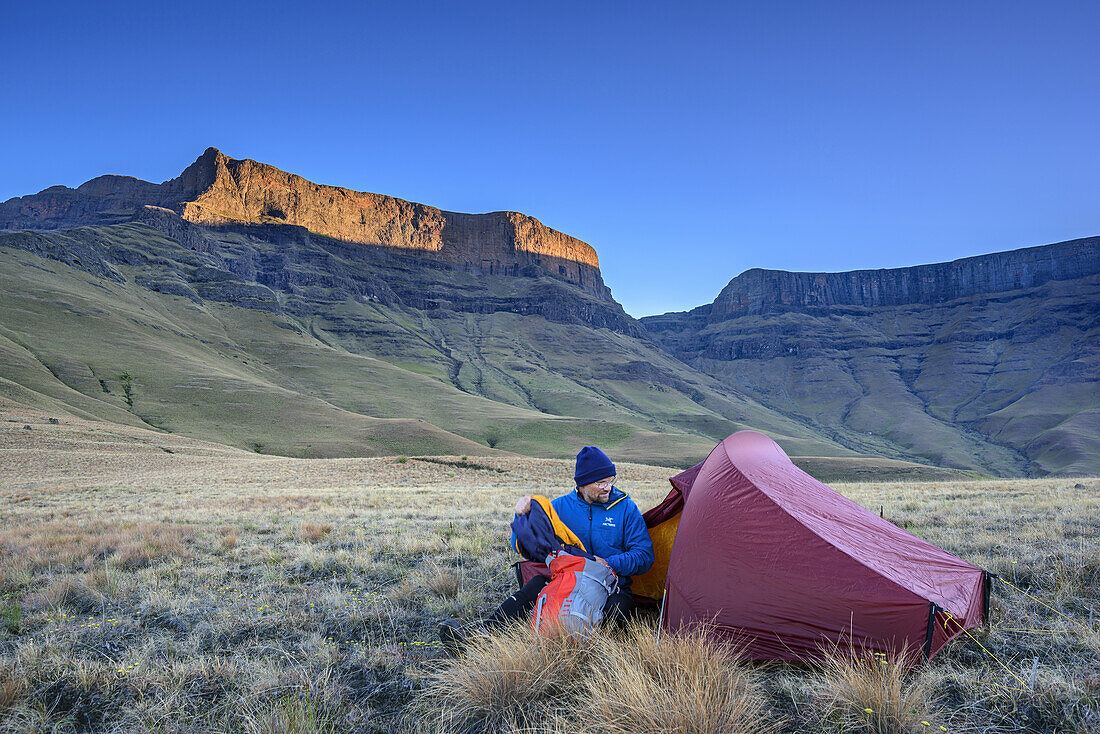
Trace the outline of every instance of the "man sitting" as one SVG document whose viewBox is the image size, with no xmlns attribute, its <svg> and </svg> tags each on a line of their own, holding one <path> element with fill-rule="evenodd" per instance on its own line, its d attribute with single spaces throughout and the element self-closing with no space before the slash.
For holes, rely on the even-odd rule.
<svg viewBox="0 0 1100 734">
<path fill-rule="evenodd" d="M 581 541 L 586 549 L 614 572 L 618 579 L 618 592 L 609 596 L 604 608 L 604 618 L 619 622 L 632 610 L 633 602 L 630 592 L 631 576 L 646 572 L 654 561 L 653 547 L 642 514 L 632 499 L 614 486 L 617 471 L 610 459 L 598 447 L 588 446 L 578 452 L 574 477 L 576 489 L 550 502 L 558 516 Z M 521 620 L 530 616 L 539 594 L 549 579 L 543 576 L 536 576 L 506 600 L 484 621 L 486 627 L 500 626 L 511 620 Z M 440 628 L 440 636 L 451 650 L 460 645 L 465 636 L 457 622 L 448 619 Z M 514 507 L 517 516 L 530 513 L 531 499 L 529 495 L 519 499 Z M 513 531 L 511 547 L 516 548 L 516 538 Z"/>
</svg>

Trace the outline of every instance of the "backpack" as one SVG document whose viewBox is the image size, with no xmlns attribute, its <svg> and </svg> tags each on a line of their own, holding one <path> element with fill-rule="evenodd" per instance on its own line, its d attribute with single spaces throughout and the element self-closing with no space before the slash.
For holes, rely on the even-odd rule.
<svg viewBox="0 0 1100 734">
<path fill-rule="evenodd" d="M 609 596 L 617 590 L 617 580 L 615 574 L 603 563 L 592 558 L 576 555 L 562 551 L 554 554 L 547 564 L 551 573 L 551 579 L 539 594 L 532 616 L 532 628 L 545 637 L 563 633 L 575 637 L 583 637 L 600 624 L 603 618 L 603 610 Z"/>
<path fill-rule="evenodd" d="M 573 636 L 585 636 L 602 621 L 604 606 L 609 596 L 617 590 L 617 578 L 612 570 L 587 552 L 581 540 L 561 521 L 549 500 L 542 496 L 533 496 L 530 513 L 518 517 L 511 523 L 516 535 L 516 550 L 529 560 L 545 562 L 550 572 L 550 580 L 539 594 L 532 615 L 531 626 L 536 632 L 547 636 L 564 633 Z"/>
</svg>

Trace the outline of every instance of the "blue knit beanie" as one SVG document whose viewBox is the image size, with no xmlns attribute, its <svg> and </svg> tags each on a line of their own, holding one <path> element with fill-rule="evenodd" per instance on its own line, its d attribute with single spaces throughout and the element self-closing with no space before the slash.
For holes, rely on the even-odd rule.
<svg viewBox="0 0 1100 734">
<path fill-rule="evenodd" d="M 582 486 L 604 478 L 611 477 L 617 474 L 615 466 L 606 454 L 596 447 L 592 446 L 586 446 L 577 455 L 576 462 L 575 479 L 577 486 Z"/>
</svg>

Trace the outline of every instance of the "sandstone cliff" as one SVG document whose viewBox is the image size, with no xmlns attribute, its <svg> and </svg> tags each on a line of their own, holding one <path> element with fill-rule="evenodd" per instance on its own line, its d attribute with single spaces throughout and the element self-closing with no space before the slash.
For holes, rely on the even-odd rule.
<svg viewBox="0 0 1100 734">
<path fill-rule="evenodd" d="M 1100 467 L 1100 283 L 1100 238 L 1089 238 L 930 265 L 886 270 L 814 273 L 750 270 L 732 279 L 713 302 L 684 313 L 672 313 L 641 319 L 648 333 L 681 360 L 762 401 L 828 430 L 847 445 L 869 452 L 888 452 L 945 466 L 979 468 L 1001 474 L 1051 473 L 1094 474 Z"/>
<path fill-rule="evenodd" d="M 125 176 L 101 176 L 73 189 L 57 186 L 0 204 L 0 230 L 46 230 L 125 221 L 141 213 L 143 206 L 156 206 L 174 211 L 187 221 L 208 226 L 271 224 L 295 225 L 344 242 L 403 250 L 471 272 L 510 275 L 532 274 L 524 271 L 543 271 L 577 285 L 594 295 L 607 297 L 595 251 L 590 245 L 550 228 L 530 216 L 514 212 L 479 214 L 454 213 L 393 197 L 317 184 L 257 161 L 231 159 L 212 147 L 176 178 L 158 185 Z"/>
<path fill-rule="evenodd" d="M 752 269 L 732 279 L 707 310 L 708 322 L 749 314 L 838 306 L 876 307 L 941 303 L 964 297 L 1033 287 L 1052 280 L 1066 280 L 1100 272 L 1100 238 L 1087 238 L 1048 245 L 967 258 L 949 262 L 901 268 L 830 273 L 813 273 Z"/>
</svg>

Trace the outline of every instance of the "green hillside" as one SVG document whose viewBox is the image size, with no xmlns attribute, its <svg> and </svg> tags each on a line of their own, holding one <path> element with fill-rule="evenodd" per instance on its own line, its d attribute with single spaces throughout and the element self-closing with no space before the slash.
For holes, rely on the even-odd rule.
<svg viewBox="0 0 1100 734">
<path fill-rule="evenodd" d="M 557 279 L 479 275 L 440 268 L 419 268 L 413 260 L 340 257 L 307 235 L 293 256 L 302 286 L 282 289 L 207 263 L 212 259 L 145 225 L 130 223 L 50 233 L 0 235 L 0 393 L 21 402 L 65 409 L 78 415 L 171 431 L 261 452 L 313 457 L 409 454 L 475 454 L 506 451 L 536 456 L 569 456 L 581 445 L 597 444 L 621 458 L 685 466 L 704 457 L 719 438 L 747 426 L 769 432 L 794 455 L 848 457 L 856 454 L 677 361 L 640 336 L 553 318 L 557 307 L 573 313 L 612 307 Z M 261 271 L 272 250 L 291 252 L 242 231 L 219 232 L 219 247 L 238 252 L 228 267 L 254 262 Z M 341 279 L 373 283 L 379 296 L 354 295 Z M 405 304 L 419 293 L 421 309 Z M 285 274 L 286 264 L 265 271 Z"/>
<path fill-rule="evenodd" d="M 1055 473 L 1096 475 L 1100 468 L 1100 274 L 1050 281 L 1035 287 L 1003 290 L 944 301 L 880 306 L 835 305 L 817 308 L 791 307 L 713 317 L 703 308 L 687 314 L 668 314 L 643 320 L 649 332 L 673 353 L 695 367 L 788 414 L 828 430 L 836 440 L 859 451 L 936 465 L 986 471 L 1008 476 Z"/>
</svg>

